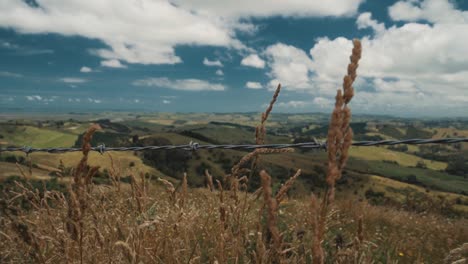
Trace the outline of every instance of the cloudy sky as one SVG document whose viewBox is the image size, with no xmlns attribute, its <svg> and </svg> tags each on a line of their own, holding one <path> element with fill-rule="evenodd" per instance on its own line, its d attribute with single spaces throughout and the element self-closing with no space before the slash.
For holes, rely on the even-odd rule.
<svg viewBox="0 0 468 264">
<path fill-rule="evenodd" d="M 331 110 L 334 95 L 341 84 L 351 50 L 353 38 L 361 38 L 363 45 L 363 54 L 355 86 L 356 94 L 351 104 L 354 113 L 385 114 L 400 116 L 468 116 L 468 0 L 417 0 L 395 1 L 360 0 L 271 0 L 265 1 L 235 0 L 0 0 L 0 111 L 142 110 L 190 112 L 232 112 L 261 111 L 270 98 L 274 87 L 280 82 L 284 87 L 275 112 L 327 112 Z"/>
</svg>

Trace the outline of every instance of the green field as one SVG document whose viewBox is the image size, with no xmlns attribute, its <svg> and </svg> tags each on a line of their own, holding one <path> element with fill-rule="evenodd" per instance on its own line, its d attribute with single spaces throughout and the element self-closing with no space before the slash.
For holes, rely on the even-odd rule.
<svg viewBox="0 0 468 264">
<path fill-rule="evenodd" d="M 396 180 L 403 181 L 407 181 L 409 176 L 415 176 L 418 181 L 429 188 L 448 192 L 461 193 L 468 193 L 468 181 L 462 177 L 451 175 L 444 172 L 418 168 L 413 168 L 400 166 L 396 164 L 378 161 L 367 161 L 351 158 L 347 165 L 349 169 L 363 173 L 370 174 L 376 174 L 380 176 L 384 176 Z"/>
<path fill-rule="evenodd" d="M 93 118 L 85 115 L 87 119 L 76 120 L 71 118 L 58 126 L 56 122 L 43 122 L 41 127 L 37 127 L 38 121 L 22 120 L 19 126 L 12 123 L 0 123 L 0 132 L 2 145 L 8 145 L 42 147 L 65 147 L 74 145 L 78 135 L 83 133 L 89 125 L 91 119 L 108 118 L 105 124 L 110 125 L 108 129 L 104 129 L 105 135 L 109 140 L 108 146 L 132 145 L 131 140 L 134 135 L 138 135 L 145 145 L 152 143 L 151 139 L 164 138 L 176 145 L 187 144 L 192 141 L 202 144 L 239 144 L 254 143 L 255 139 L 254 129 L 260 118 L 260 114 L 221 114 L 199 113 L 186 114 L 168 113 L 149 113 L 143 114 L 121 113 L 102 113 Z M 364 177 L 369 174 L 381 176 L 407 183 L 409 179 L 417 179 L 415 183 L 431 189 L 458 193 L 463 192 L 468 193 L 468 182 L 462 177 L 451 175 L 444 172 L 448 162 L 435 161 L 416 156 L 420 150 L 418 146 L 409 146 L 408 151 L 404 152 L 389 149 L 385 147 L 351 147 L 348 170 Z M 114 167 L 127 175 L 132 174 L 147 173 L 156 177 L 170 177 L 181 180 L 183 170 L 187 171 L 189 182 L 197 186 L 203 185 L 203 173 L 206 168 L 218 179 L 230 173 L 230 168 L 238 162 L 248 151 L 222 150 L 200 150 L 192 154 L 178 173 L 163 173 L 160 168 L 155 168 L 143 162 L 141 153 L 123 152 L 110 152 L 103 155 L 96 153 L 90 154 L 90 165 L 100 166 L 102 170 L 112 170 L 109 155 L 114 158 Z M 306 184 L 305 188 L 313 188 L 317 180 L 309 177 L 318 177 L 322 180 L 326 172 L 319 168 L 326 168 L 326 154 L 323 150 L 307 151 L 296 149 L 294 153 L 263 155 L 260 159 L 259 168 L 272 168 L 270 173 L 279 180 L 289 176 L 291 172 L 300 168 L 306 176 L 302 179 Z M 289 143 L 298 138 L 302 137 L 311 141 L 310 128 L 321 129 L 328 125 L 326 115 L 318 114 L 278 114 L 272 115 L 267 125 L 266 143 Z M 365 118 L 358 118 L 356 122 L 361 122 L 357 134 L 371 136 L 379 136 L 386 139 L 408 134 L 406 126 L 411 127 L 411 133 L 425 135 L 429 133 L 439 136 L 459 134 L 461 137 L 465 132 L 452 127 L 448 128 L 433 127 L 425 128 L 417 128 L 409 121 L 400 120 L 393 123 L 389 120 L 382 126 L 376 121 L 364 124 Z M 74 167 L 82 155 L 77 152 L 61 154 L 35 153 L 30 155 L 32 163 L 47 171 L 52 171 L 58 167 L 61 160 L 66 167 Z M 3 176 L 16 174 L 15 169 L 9 165 L 8 170 L 4 169 Z M 456 154 L 458 150 L 448 145 L 444 154 Z M 9 155 L 25 156 L 21 153 L 7 153 L 2 156 Z M 421 161 L 427 168 L 415 168 Z M 115 141 L 122 138 L 126 140 Z"/>
<path fill-rule="evenodd" d="M 429 160 L 420 158 L 414 155 L 409 154 L 401 152 L 394 151 L 383 147 L 354 147 L 350 149 L 350 156 L 357 158 L 366 160 L 381 161 L 394 161 L 403 166 L 408 167 L 415 167 L 418 162 L 424 162 L 428 169 L 435 170 L 443 170 L 447 167 L 447 163 L 443 162 Z"/>
<path fill-rule="evenodd" d="M 69 147 L 73 146 L 77 138 L 78 135 L 60 131 L 52 130 L 48 128 L 39 128 L 31 126 L 16 126 L 8 125 L 6 126 L 0 126 L 0 133 L 3 137 L 0 141 L 5 145 L 26 146 L 39 147 L 37 148 L 46 147 Z"/>
</svg>

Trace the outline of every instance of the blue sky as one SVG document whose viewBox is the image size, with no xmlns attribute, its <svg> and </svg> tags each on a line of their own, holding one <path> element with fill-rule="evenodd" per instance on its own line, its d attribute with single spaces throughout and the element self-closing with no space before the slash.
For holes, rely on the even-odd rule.
<svg viewBox="0 0 468 264">
<path fill-rule="evenodd" d="M 421 1 L 319 0 L 270 1 L 230 0 L 221 1 L 205 0 L 182 1 L 146 0 L 35 0 L 0 0 L 0 111 L 39 111 L 131 110 L 193 112 L 235 112 L 262 111 L 269 99 L 275 86 L 280 82 L 284 87 L 274 111 L 281 112 L 331 112 L 334 95 L 341 84 L 354 38 L 362 38 L 363 54 L 355 86 L 356 95 L 351 104 L 354 113 L 385 114 L 400 116 L 467 116 L 468 108 L 468 1 L 426 0 Z"/>
</svg>

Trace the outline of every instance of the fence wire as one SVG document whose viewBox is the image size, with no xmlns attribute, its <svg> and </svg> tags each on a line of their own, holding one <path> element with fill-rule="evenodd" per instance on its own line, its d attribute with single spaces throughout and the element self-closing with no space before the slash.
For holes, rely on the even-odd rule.
<svg viewBox="0 0 468 264">
<path fill-rule="evenodd" d="M 262 148 L 276 149 L 289 148 L 320 149 L 327 150 L 327 142 L 315 140 L 312 142 L 286 144 L 264 144 L 260 145 L 242 144 L 225 144 L 223 145 L 201 144 L 192 141 L 188 144 L 184 145 L 145 146 L 117 147 L 107 147 L 103 144 L 91 148 L 91 150 L 103 154 L 109 151 L 135 151 L 158 150 L 171 150 L 180 149 L 194 151 L 202 149 L 220 149 L 243 150 L 252 150 Z M 443 139 L 415 139 L 393 140 L 367 141 L 357 141 L 352 143 L 353 146 L 360 146 L 364 147 L 369 146 L 393 145 L 404 144 L 410 145 L 433 144 L 450 144 L 468 142 L 468 138 L 445 138 Z M 83 149 L 74 147 L 68 148 L 58 147 L 60 148 L 35 148 L 28 146 L 22 147 L 12 147 L 0 148 L 0 152 L 12 152 L 19 151 L 28 154 L 36 152 L 60 153 L 81 151 Z"/>
</svg>

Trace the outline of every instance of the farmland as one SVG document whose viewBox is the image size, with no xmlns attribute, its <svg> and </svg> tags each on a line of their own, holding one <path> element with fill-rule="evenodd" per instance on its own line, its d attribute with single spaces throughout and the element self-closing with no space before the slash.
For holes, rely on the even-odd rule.
<svg viewBox="0 0 468 264">
<path fill-rule="evenodd" d="M 451 171 L 455 157 L 466 157 L 466 145 L 440 145 L 433 149 L 425 146 L 357 147 L 350 148 L 348 164 L 337 184 L 337 208 L 343 215 L 335 219 L 343 228 L 329 231 L 349 239 L 356 231 L 353 222 L 364 216 L 364 235 L 368 242 L 379 245 L 379 249 L 370 255 L 373 259 L 386 258 L 414 261 L 424 255 L 424 259 L 440 259 L 451 249 L 443 242 L 429 236 L 420 226 L 434 224 L 455 242 L 466 239 L 465 219 L 468 214 L 468 182 L 465 175 L 459 175 Z M 110 189 L 114 188 L 128 196 L 135 191 L 134 177 L 142 177 L 147 185 L 143 202 L 148 213 L 143 221 L 151 221 L 153 209 L 163 213 L 163 217 L 174 218 L 176 211 L 167 211 L 172 198 L 166 195 L 160 179 L 167 180 L 175 186 L 178 207 L 184 199 L 188 204 L 177 209 L 196 221 L 191 224 L 182 219 L 174 219 L 187 235 L 196 237 L 195 231 L 206 235 L 200 241 L 219 243 L 201 227 L 214 213 L 211 208 L 220 206 L 211 192 L 207 192 L 207 179 L 205 173 L 209 172 L 214 181 L 224 182 L 232 169 L 248 152 L 237 150 L 180 150 L 176 151 L 114 152 L 90 152 L 87 165 L 100 167 L 93 180 L 96 194 L 103 199 L 113 200 L 116 205 L 105 210 L 128 211 L 133 214 L 137 207 L 121 208 L 122 202 Z M 106 113 L 104 119 L 99 115 L 81 116 L 67 115 L 64 120 L 31 119 L 21 118 L 21 122 L 3 121 L 0 125 L 3 146 L 62 147 L 80 146 L 84 130 L 92 124 L 99 124 L 101 128 L 93 138 L 92 145 L 104 144 L 108 146 L 183 145 L 192 141 L 201 144 L 255 144 L 255 124 L 259 122 L 256 114 L 138 114 Z M 241 193 L 238 201 L 247 198 L 253 211 L 242 213 L 235 200 L 229 200 L 233 216 L 247 219 L 242 229 L 253 233 L 259 208 L 252 193 L 262 185 L 257 173 L 264 169 L 272 177 L 272 189 L 276 191 L 301 168 L 301 175 L 291 187 L 287 200 L 281 203 L 279 209 L 279 221 L 286 238 L 291 236 L 291 243 L 298 243 L 288 230 L 311 228 L 306 225 L 308 215 L 296 212 L 307 212 L 308 202 L 305 198 L 311 192 L 320 195 L 325 189 L 326 151 L 298 149 L 294 152 L 260 155 L 256 169 Z M 44 184 L 62 191 L 71 181 L 82 152 L 58 153 L 35 153 L 5 152 L 0 155 L 0 179 L 5 187 L 20 179 L 27 179 L 40 189 Z M 381 120 L 382 124 L 372 119 L 357 116 L 354 128 L 358 140 L 407 138 L 411 136 L 458 136 L 467 132 L 467 123 L 463 121 L 452 122 L 449 127 L 415 125 L 412 120 Z M 282 114 L 275 117 L 267 125 L 266 143 L 289 143 L 310 141 L 316 139 L 325 140 L 328 122 L 321 114 Z M 235 249 L 228 246 L 224 250 L 225 257 L 241 254 L 245 257 L 250 253 L 234 253 Z M 221 258 L 214 253 L 201 253 L 206 261 Z M 183 193 L 184 175 L 190 189 L 189 193 Z M 180 244 L 182 249 L 193 246 L 187 241 Z M 201 203 L 207 215 L 197 213 Z M 301 260 L 301 253 L 294 251 L 293 258 Z M 166 252 L 158 257 L 168 260 L 170 254 Z M 182 254 L 177 262 L 191 257 Z M 416 222 L 400 222 L 409 217 Z M 325 243 L 325 248 L 330 251 L 333 245 Z M 104 218 L 116 225 L 122 225 L 120 220 L 114 223 L 109 219 Z M 408 241 L 407 245 L 397 244 L 401 240 Z M 110 258 L 105 253 L 96 258 Z M 225 222 L 234 228 L 237 223 Z M 414 239 L 415 235 L 429 240 Z M 439 251 L 430 251 L 434 247 L 438 247 Z M 132 232 L 130 224 L 126 232 Z M 394 219 L 386 223 L 385 218 Z M 294 214 L 298 219 L 289 218 Z"/>
</svg>

